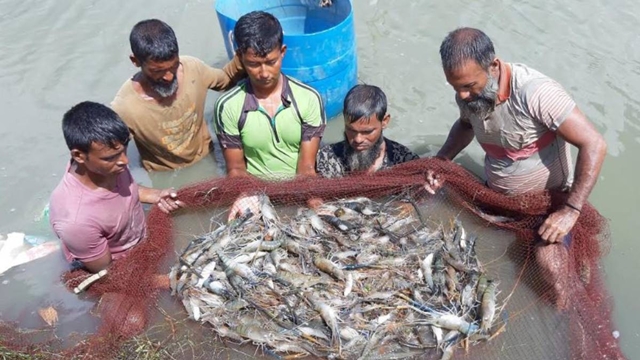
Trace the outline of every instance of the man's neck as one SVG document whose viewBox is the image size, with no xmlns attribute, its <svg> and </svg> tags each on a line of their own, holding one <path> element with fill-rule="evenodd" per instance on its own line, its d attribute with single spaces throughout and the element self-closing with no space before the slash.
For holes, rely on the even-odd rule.
<svg viewBox="0 0 640 360">
<path fill-rule="evenodd" d="M 160 104 L 171 103 L 177 96 L 180 91 L 181 85 L 182 87 L 183 70 L 182 64 L 180 64 L 176 73 L 178 85 L 176 92 L 172 95 L 168 97 L 163 97 L 158 94 L 153 88 L 149 82 L 142 73 L 141 71 L 134 75 L 132 79 L 133 88 L 144 100 L 153 101 Z"/>
<path fill-rule="evenodd" d="M 70 168 L 69 172 L 76 178 L 84 185 L 89 188 L 94 190 L 103 189 L 110 191 L 116 187 L 117 181 L 117 176 L 107 177 L 93 173 L 89 172 L 85 167 L 77 163 L 73 162 Z"/>
<path fill-rule="evenodd" d="M 280 74 L 278 82 L 273 86 L 268 88 L 259 86 L 255 86 L 257 84 L 251 83 L 254 96 L 258 99 L 266 99 L 274 97 L 280 97 L 282 93 L 283 80 L 283 76 L 284 75 Z"/>
</svg>

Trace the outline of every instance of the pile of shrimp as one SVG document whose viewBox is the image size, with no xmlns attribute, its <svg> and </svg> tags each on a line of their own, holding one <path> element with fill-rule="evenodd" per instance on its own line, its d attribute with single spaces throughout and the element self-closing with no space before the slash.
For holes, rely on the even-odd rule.
<svg viewBox="0 0 640 360">
<path fill-rule="evenodd" d="M 428 227 L 414 199 L 400 196 L 380 201 L 363 198 L 343 199 L 326 203 L 315 209 L 301 208 L 280 216 L 266 195 L 261 195 L 259 214 L 248 213 L 189 242 L 170 272 L 172 294 L 179 296 L 191 319 L 210 325 L 218 335 L 238 343 L 252 342 L 275 357 L 312 356 L 349 359 L 414 357 L 429 353 L 447 359 L 452 357 L 455 349 L 489 340 L 503 329 L 496 329 L 498 284 L 487 276 L 475 253 L 476 236 L 467 232 L 458 218 L 452 219 L 449 226 Z"/>
</svg>

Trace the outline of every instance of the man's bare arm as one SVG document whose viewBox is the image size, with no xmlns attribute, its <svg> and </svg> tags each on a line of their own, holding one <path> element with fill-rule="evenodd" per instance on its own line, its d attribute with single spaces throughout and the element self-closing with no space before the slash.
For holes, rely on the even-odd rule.
<svg viewBox="0 0 640 360">
<path fill-rule="evenodd" d="M 107 248 L 105 252 L 101 257 L 97 259 L 92 261 L 82 262 L 84 267 L 91 273 L 96 273 L 106 268 L 110 265 L 111 261 L 111 254 L 109 249 Z"/>
<path fill-rule="evenodd" d="M 230 177 L 245 176 L 249 176 L 247 170 L 245 161 L 244 152 L 242 148 L 237 149 L 235 148 L 228 148 L 223 150 L 223 155 L 225 160 L 227 171 L 227 175 Z"/>
<path fill-rule="evenodd" d="M 578 148 L 578 153 L 575 170 L 575 176 L 574 183 L 570 192 L 567 202 L 573 206 L 581 208 L 588 198 L 598 178 L 607 150 L 607 146 L 605 141 L 601 134 L 595 129 L 591 123 L 579 109 L 575 107 L 558 129 L 557 134 L 571 144 Z"/>
<path fill-rule="evenodd" d="M 470 144 L 474 137 L 473 129 L 469 123 L 460 119 L 458 119 L 453 125 L 450 131 L 447 139 L 437 155 L 438 156 L 452 161 L 460 152 Z"/>
<path fill-rule="evenodd" d="M 309 140 L 301 142 L 299 155 L 296 172 L 297 175 L 312 176 L 316 176 L 315 165 L 317 152 L 318 152 L 320 141 L 320 137 L 314 137 Z"/>
<path fill-rule="evenodd" d="M 579 109 L 575 107 L 557 130 L 557 134 L 571 144 L 578 148 L 578 154 L 575 172 L 575 180 L 565 205 L 550 215 L 537 231 L 543 240 L 552 243 L 559 243 L 571 231 L 577 220 L 583 205 L 587 200 L 598 178 L 607 149 L 606 143 L 602 137 Z"/>
</svg>

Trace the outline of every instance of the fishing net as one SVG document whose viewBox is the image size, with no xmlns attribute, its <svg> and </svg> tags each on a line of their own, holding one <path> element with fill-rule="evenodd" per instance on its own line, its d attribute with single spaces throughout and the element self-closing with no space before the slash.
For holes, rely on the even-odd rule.
<svg viewBox="0 0 640 360">
<path fill-rule="evenodd" d="M 566 193 L 548 192 L 508 197 L 491 190 L 466 170 L 452 162 L 431 158 L 413 161 L 370 175 L 360 175 L 338 179 L 304 178 L 279 182 L 268 182 L 253 178 L 213 179 L 181 189 L 178 194 L 188 207 L 177 217 L 168 216 L 153 208 L 148 215 L 148 237 L 131 251 L 127 257 L 112 264 L 107 275 L 89 287 L 85 296 L 99 300 L 94 313 L 101 321 L 98 331 L 71 346 L 61 346 L 54 332 L 27 332 L 4 322 L 0 327 L 0 352 L 57 357 L 115 358 L 127 340 L 145 333 L 157 311 L 159 294 L 169 291 L 158 285 L 157 274 L 168 274 L 178 255 L 195 238 L 212 230 L 210 219 L 222 222 L 226 217 L 225 211 L 240 194 L 257 193 L 265 195 L 280 213 L 306 206 L 309 199 L 320 198 L 327 203 L 356 198 L 375 199 L 379 202 L 409 194 L 415 199 L 425 221 L 430 224 L 449 224 L 452 219 L 460 220 L 468 233 L 477 236 L 475 250 L 486 274 L 497 283 L 499 289 L 496 301 L 499 306 L 489 339 L 466 348 L 462 342 L 455 351 L 453 358 L 496 359 L 621 359 L 623 355 L 612 333 L 611 312 L 612 301 L 607 293 L 599 262 L 609 249 L 610 241 L 606 220 L 591 206 L 585 205 L 574 228 L 563 245 L 540 246 L 537 231 L 548 214 L 564 202 Z M 422 189 L 428 168 L 438 174 L 445 184 L 436 196 L 428 196 Z M 404 354 L 381 343 L 367 355 L 374 358 L 397 358 Z M 90 275 L 77 269 L 64 274 L 63 281 L 72 290 Z M 201 219 L 178 231 L 176 219 Z M 441 358 L 442 351 L 425 350 L 419 358 Z M 200 326 L 201 331 L 213 335 L 212 327 Z M 263 327 L 276 326 L 263 319 Z M 256 318 L 266 319 L 265 314 L 256 314 Z M 411 300 L 411 291 L 402 295 Z"/>
</svg>

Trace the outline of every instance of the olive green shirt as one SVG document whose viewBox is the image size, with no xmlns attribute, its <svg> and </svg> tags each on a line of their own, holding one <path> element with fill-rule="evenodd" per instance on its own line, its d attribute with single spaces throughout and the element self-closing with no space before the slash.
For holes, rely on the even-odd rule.
<svg viewBox="0 0 640 360">
<path fill-rule="evenodd" d="M 262 178 L 277 179 L 295 177 L 301 142 L 310 140 L 315 137 L 322 137 L 326 123 L 324 108 L 321 97 L 316 90 L 292 78 L 283 75 L 283 82 L 281 99 L 282 103 L 273 118 L 260 105 L 253 92 L 249 80 L 242 82 L 235 88 L 220 97 L 215 104 L 213 121 L 216 134 L 223 149 L 243 149 L 247 170 L 251 174 Z"/>
</svg>

